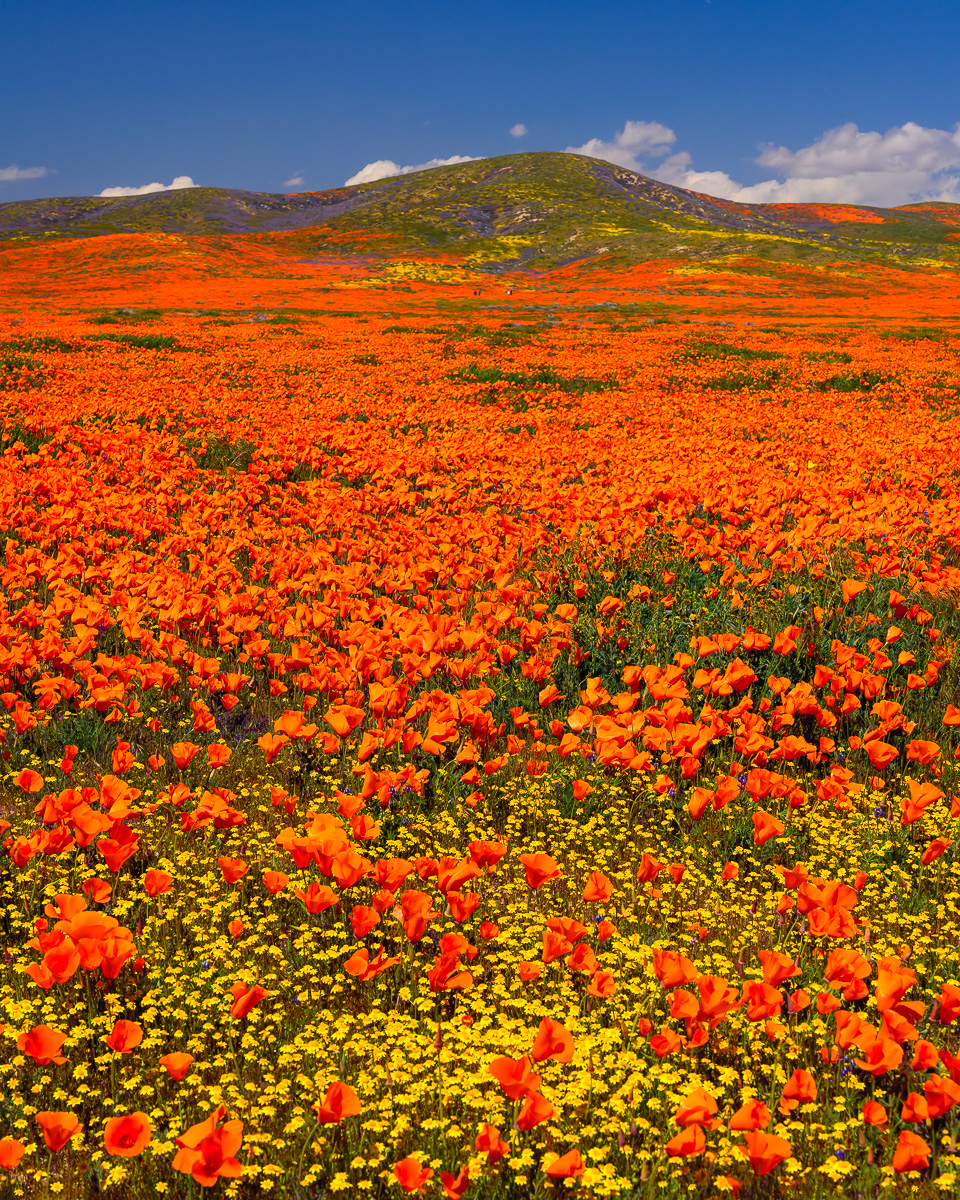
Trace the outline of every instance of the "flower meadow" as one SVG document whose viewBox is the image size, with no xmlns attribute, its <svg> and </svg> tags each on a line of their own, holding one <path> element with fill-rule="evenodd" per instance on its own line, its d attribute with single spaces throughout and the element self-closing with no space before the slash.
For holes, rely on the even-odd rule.
<svg viewBox="0 0 960 1200">
<path fill-rule="evenodd" d="M 643 316 L 574 288 L 569 294 L 467 295 L 414 281 L 368 288 L 331 282 L 342 307 L 208 308 L 89 308 L 78 292 L 0 317 L 0 673 L 0 880 L 0 1197 L 234 1197 L 786 1196 L 955 1194 L 960 1163 L 960 619 L 960 337 L 883 315 L 775 324 L 715 323 Z"/>
</svg>

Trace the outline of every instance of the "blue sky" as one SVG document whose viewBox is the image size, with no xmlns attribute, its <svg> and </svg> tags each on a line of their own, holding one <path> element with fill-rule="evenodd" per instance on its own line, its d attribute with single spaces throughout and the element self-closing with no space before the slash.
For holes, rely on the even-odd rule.
<svg viewBox="0 0 960 1200">
<path fill-rule="evenodd" d="M 960 108 L 956 48 L 960 43 L 960 4 L 955 0 L 657 0 L 571 2 L 368 0 L 364 3 L 224 0 L 47 2 L 6 9 L 0 57 L 0 201 L 57 195 L 89 195 L 186 177 L 200 184 L 277 191 L 336 187 L 374 162 L 406 166 L 447 158 L 581 147 L 683 185 L 739 199 L 901 202 L 919 196 L 960 197 Z"/>
</svg>

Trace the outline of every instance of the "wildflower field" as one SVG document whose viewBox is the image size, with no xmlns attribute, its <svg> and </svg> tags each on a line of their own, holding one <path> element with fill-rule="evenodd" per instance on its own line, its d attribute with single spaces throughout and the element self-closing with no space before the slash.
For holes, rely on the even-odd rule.
<svg viewBox="0 0 960 1200">
<path fill-rule="evenodd" d="M 276 241 L 119 236 L 3 247 L 0 325 L 0 738 L 1 742 L 0 1197 L 524 1197 L 802 1197 L 955 1194 L 960 1164 L 960 454 L 957 273 L 729 264 L 722 271 L 660 262 L 620 275 L 580 267 L 492 282 L 442 261 L 370 266 L 284 262 Z"/>
</svg>

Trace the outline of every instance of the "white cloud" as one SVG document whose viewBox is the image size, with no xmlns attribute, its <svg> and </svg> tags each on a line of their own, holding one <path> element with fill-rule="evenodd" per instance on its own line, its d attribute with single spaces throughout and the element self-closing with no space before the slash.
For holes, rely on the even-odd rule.
<svg viewBox="0 0 960 1200">
<path fill-rule="evenodd" d="M 645 167 L 641 155 L 662 156 L 677 141 L 673 130 L 656 123 L 629 121 L 611 143 L 594 138 L 580 147 L 569 147 L 567 151 L 602 158 L 677 186 L 722 198 L 749 203 L 819 202 L 895 206 L 918 200 L 960 200 L 960 122 L 951 130 L 928 128 L 910 121 L 885 133 L 862 131 L 852 122 L 827 131 L 817 140 L 798 150 L 768 144 L 753 161 L 774 171 L 776 177 L 744 186 L 722 170 L 694 170 L 690 153 L 681 150 Z"/>
<path fill-rule="evenodd" d="M 660 156 L 667 153 L 676 140 L 676 135 L 673 130 L 657 122 L 627 121 L 623 130 L 615 136 L 611 143 L 594 137 L 579 147 L 567 146 L 566 152 L 597 158 L 643 173 L 644 169 L 639 159 L 640 155 L 649 154 Z"/>
<path fill-rule="evenodd" d="M 391 160 L 379 160 L 369 163 L 358 172 L 346 180 L 344 186 L 352 186 L 375 181 L 389 177 L 404 175 L 443 166 L 474 161 L 478 161 L 478 156 L 453 155 L 447 158 L 435 158 L 420 164 L 402 166 Z"/>
<path fill-rule="evenodd" d="M 16 165 L 0 168 L 0 183 L 13 182 L 42 178 L 49 173 L 48 167 L 40 167 L 21 168 Z"/>
<path fill-rule="evenodd" d="M 529 131 L 525 124 L 521 123 L 516 123 L 509 131 L 510 135 L 516 138 L 521 138 L 527 135 Z"/>
<path fill-rule="evenodd" d="M 302 185 L 305 181 L 303 176 L 299 174 L 295 174 L 293 177 L 283 182 L 283 188 L 291 188 L 297 186 Z"/>
<path fill-rule="evenodd" d="M 99 193 L 99 197 L 117 197 L 134 196 L 180 189 L 193 188 L 198 186 L 190 176 L 182 175 L 174 178 L 170 184 L 166 185 L 156 182 L 136 187 L 109 187 L 104 189 Z"/>
</svg>

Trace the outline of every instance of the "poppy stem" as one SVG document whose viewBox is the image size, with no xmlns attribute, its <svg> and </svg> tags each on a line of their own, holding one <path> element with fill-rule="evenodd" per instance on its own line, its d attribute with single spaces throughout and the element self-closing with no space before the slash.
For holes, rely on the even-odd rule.
<svg viewBox="0 0 960 1200">
<path fill-rule="evenodd" d="M 312 1144 L 320 1129 L 320 1123 L 318 1119 L 314 1128 L 310 1133 L 306 1140 L 302 1149 L 298 1160 L 296 1177 L 298 1184 L 302 1178 L 304 1160 L 308 1149 Z"/>
</svg>

